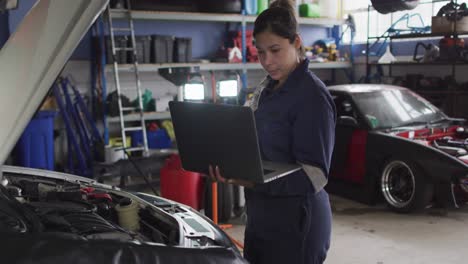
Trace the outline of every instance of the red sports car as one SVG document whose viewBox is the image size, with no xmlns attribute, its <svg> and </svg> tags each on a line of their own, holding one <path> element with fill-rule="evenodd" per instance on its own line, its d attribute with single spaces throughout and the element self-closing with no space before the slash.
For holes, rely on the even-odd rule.
<svg viewBox="0 0 468 264">
<path fill-rule="evenodd" d="M 468 127 L 464 119 L 451 118 L 417 94 L 403 87 L 371 84 L 354 84 L 329 87 L 337 108 L 336 142 L 332 162 L 328 190 L 352 198 L 369 203 L 374 203 L 382 196 L 392 209 L 401 212 L 410 212 L 436 203 L 445 206 L 449 203 L 457 207 L 468 194 Z"/>
</svg>

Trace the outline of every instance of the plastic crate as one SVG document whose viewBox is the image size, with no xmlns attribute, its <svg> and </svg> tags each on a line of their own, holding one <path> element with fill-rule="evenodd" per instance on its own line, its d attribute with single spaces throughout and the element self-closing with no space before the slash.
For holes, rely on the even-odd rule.
<svg viewBox="0 0 468 264">
<path fill-rule="evenodd" d="M 130 5 L 133 10 L 156 11 L 174 11 L 193 12 L 197 11 L 197 1 L 189 0 L 150 0 L 152 1 L 144 0 L 130 0 Z"/>
<path fill-rule="evenodd" d="M 191 38 L 175 38 L 174 45 L 174 62 L 190 62 L 192 59 L 192 42 Z"/>
<path fill-rule="evenodd" d="M 105 40 L 106 48 L 106 63 L 109 64 L 114 63 L 114 60 L 112 54 L 112 48 L 110 36 L 107 36 Z M 115 43 L 115 47 L 117 48 L 128 47 L 128 36 L 116 36 L 114 37 Z M 128 61 L 128 55 L 129 51 L 128 51 L 121 50 L 116 52 L 117 62 L 121 64 L 126 64 Z"/>
<path fill-rule="evenodd" d="M 136 43 L 137 59 L 138 63 L 149 63 L 151 62 L 150 57 L 151 59 L 151 36 L 136 36 L 135 39 Z M 133 55 L 129 53 L 129 63 L 133 63 Z"/>
<path fill-rule="evenodd" d="M 34 168 L 50 170 L 54 170 L 54 139 L 53 135 L 54 127 L 54 119 L 57 113 L 56 111 L 39 111 L 28 124 L 19 140 L 18 141 L 15 150 L 15 164 L 20 166 Z"/>
<path fill-rule="evenodd" d="M 152 37 L 152 44 L 151 51 L 152 49 L 151 58 L 151 62 L 154 63 L 169 63 L 173 62 L 174 42 L 174 36 L 154 35 Z"/>
<path fill-rule="evenodd" d="M 148 148 L 153 149 L 160 149 L 169 148 L 173 145 L 172 144 L 171 140 L 165 129 L 160 129 L 153 131 L 147 130 L 147 134 Z M 136 147 L 144 145 L 143 144 L 143 135 L 142 131 L 133 131 L 131 134 L 131 141 L 132 147 Z"/>
<path fill-rule="evenodd" d="M 109 145 L 112 147 L 121 147 L 123 146 L 123 142 L 122 137 L 111 137 L 109 140 Z M 130 137 L 126 137 L 126 147 L 131 146 L 131 139 Z"/>
<path fill-rule="evenodd" d="M 225 13 L 236 13 L 240 14 L 242 10 L 242 1 L 240 0 L 224 0 L 222 1 L 218 0 L 199 0 L 199 8 L 200 12 L 204 12 Z"/>
</svg>

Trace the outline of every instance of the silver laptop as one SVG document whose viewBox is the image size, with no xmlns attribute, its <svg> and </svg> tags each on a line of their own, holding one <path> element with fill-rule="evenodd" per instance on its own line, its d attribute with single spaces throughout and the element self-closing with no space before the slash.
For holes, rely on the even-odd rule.
<svg viewBox="0 0 468 264">
<path fill-rule="evenodd" d="M 253 112 L 249 107 L 186 102 L 180 102 L 170 101 L 169 106 L 178 148 L 182 163 L 182 167 L 186 170 L 208 174 L 208 165 L 219 166 L 222 176 L 228 179 L 239 179 L 251 181 L 257 183 L 267 183 L 301 169 L 299 164 L 290 164 L 267 161 L 262 161 L 260 153 Z"/>
</svg>

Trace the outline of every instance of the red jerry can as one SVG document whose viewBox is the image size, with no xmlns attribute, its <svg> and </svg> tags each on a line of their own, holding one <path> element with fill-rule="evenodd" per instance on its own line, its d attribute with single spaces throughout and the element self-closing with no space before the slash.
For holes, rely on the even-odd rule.
<svg viewBox="0 0 468 264">
<path fill-rule="evenodd" d="M 199 173 L 182 170 L 180 156 L 175 154 L 166 159 L 165 164 L 160 171 L 160 180 L 161 196 L 189 206 L 197 210 L 201 210 L 201 203 L 203 187 L 202 178 Z"/>
</svg>

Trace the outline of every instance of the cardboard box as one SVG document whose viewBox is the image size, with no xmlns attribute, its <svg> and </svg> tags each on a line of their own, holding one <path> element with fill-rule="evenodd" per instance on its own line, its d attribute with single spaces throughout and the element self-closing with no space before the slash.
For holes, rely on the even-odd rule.
<svg viewBox="0 0 468 264">
<path fill-rule="evenodd" d="M 468 17 L 464 17 L 457 21 L 456 26 L 455 28 L 455 24 L 453 21 L 449 21 L 446 17 L 433 16 L 432 19 L 432 24 L 431 29 L 432 33 L 446 33 L 450 34 L 455 32 L 455 29 L 458 34 L 463 33 L 467 33 L 468 31 Z"/>
</svg>

